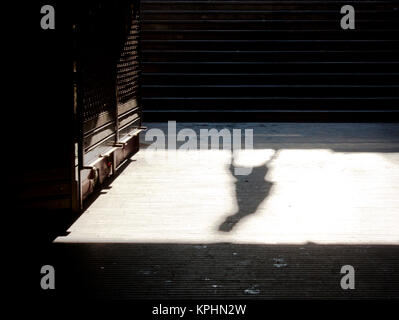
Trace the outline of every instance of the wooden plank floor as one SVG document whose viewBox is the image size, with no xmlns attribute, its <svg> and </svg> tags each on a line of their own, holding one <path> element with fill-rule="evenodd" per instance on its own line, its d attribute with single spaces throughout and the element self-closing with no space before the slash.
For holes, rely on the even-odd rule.
<svg viewBox="0 0 399 320">
<path fill-rule="evenodd" d="M 203 128 L 254 129 L 254 149 L 235 153 L 235 166 L 253 168 L 249 176 L 234 176 L 230 167 L 231 153 L 226 150 L 179 151 L 158 152 L 142 149 L 119 176 L 101 194 L 71 227 L 67 236 L 56 238 L 55 246 L 61 271 L 67 265 L 79 270 L 77 277 L 89 282 L 86 287 L 91 295 L 105 297 L 244 297 L 282 298 L 333 297 L 338 298 L 399 297 L 399 129 L 397 124 L 220 124 L 181 123 L 177 129 L 190 128 L 198 132 Z M 339 288 L 340 266 L 352 263 L 359 271 L 359 283 L 357 289 L 349 293 Z M 165 125 L 152 123 L 146 126 L 167 131 Z M 150 143 L 141 136 L 143 148 Z"/>
</svg>

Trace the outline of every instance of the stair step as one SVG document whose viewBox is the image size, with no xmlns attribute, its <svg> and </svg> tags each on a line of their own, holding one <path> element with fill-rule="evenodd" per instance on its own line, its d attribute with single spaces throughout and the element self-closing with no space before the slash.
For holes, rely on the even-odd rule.
<svg viewBox="0 0 399 320">
<path fill-rule="evenodd" d="M 200 11 L 205 10 L 277 10 L 315 10 L 338 9 L 347 4 L 347 1 L 146 1 L 142 0 L 142 10 L 146 11 L 151 10 L 196 10 Z M 383 10 L 387 8 L 394 8 L 398 7 L 398 3 L 394 1 L 352 1 L 349 3 L 359 10 Z"/>
<path fill-rule="evenodd" d="M 309 109 L 285 110 L 280 109 L 274 110 L 245 110 L 247 111 L 226 109 L 202 110 L 193 109 L 177 110 L 173 109 L 167 110 L 160 110 L 156 109 L 148 110 L 144 110 L 143 118 L 149 121 L 159 121 L 163 122 L 173 120 L 180 122 L 260 122 L 357 122 L 388 122 L 390 123 L 399 121 L 399 112 L 394 110 L 384 109 L 356 110 L 350 109 L 350 105 L 346 105 L 346 110 L 322 110 L 318 109 L 308 110 Z"/>
<path fill-rule="evenodd" d="M 298 20 L 311 20 L 334 19 L 339 22 L 342 16 L 338 7 L 337 10 L 283 10 L 261 11 L 256 10 L 250 11 L 233 10 L 229 11 L 223 11 L 213 10 L 206 11 L 202 10 L 184 11 L 179 11 L 175 10 L 169 11 L 146 11 L 142 14 L 144 19 L 155 20 L 201 20 L 205 19 L 214 20 L 238 20 L 269 19 Z M 361 19 L 381 19 L 392 20 L 397 19 L 398 15 L 397 11 L 393 10 L 356 10 L 356 15 Z"/>
<path fill-rule="evenodd" d="M 145 96 L 151 95 L 153 97 L 187 97 L 204 95 L 208 97 L 214 97 L 227 96 L 236 97 L 249 96 L 253 97 L 284 96 L 288 97 L 292 96 L 301 97 L 311 95 L 315 97 L 320 97 L 338 95 L 344 97 L 350 97 L 360 95 L 366 97 L 389 96 L 394 96 L 399 87 L 398 85 L 387 85 L 383 86 L 379 85 L 280 85 L 257 85 L 253 84 L 247 85 L 208 85 L 203 84 L 199 85 L 144 85 L 141 93 Z"/>
<path fill-rule="evenodd" d="M 375 109 L 377 104 L 382 109 L 398 110 L 399 97 L 395 96 L 391 97 L 340 97 L 336 96 L 324 97 L 289 97 L 285 96 L 265 97 L 201 97 L 144 97 L 143 102 L 144 110 L 157 109 L 163 110 L 174 109 L 190 110 L 191 109 L 200 109 L 204 110 L 211 109 L 230 109 L 241 110 L 246 113 L 249 110 L 285 109 L 289 110 L 312 109 L 338 110 L 353 109 L 362 110 Z"/>
<path fill-rule="evenodd" d="M 399 73 L 371 73 L 367 72 L 361 73 L 299 73 L 290 73 L 285 73 L 219 73 L 143 73 L 142 82 L 146 85 L 155 85 L 170 84 L 181 85 L 214 84 L 231 84 L 235 85 L 244 84 L 334 84 L 360 84 L 375 84 L 379 85 L 390 84 L 399 84 Z"/>
<path fill-rule="evenodd" d="M 375 62 L 363 62 L 359 61 L 353 62 L 316 62 L 311 62 L 190 62 L 157 62 L 143 63 L 143 68 L 144 72 L 181 72 L 186 73 L 199 72 L 212 73 L 210 72 L 221 73 L 233 72 L 240 73 L 255 73 L 278 72 L 285 72 L 289 73 L 302 72 L 360 72 L 364 71 L 371 72 L 399 72 L 399 63 L 394 63 L 385 61 Z"/>
<path fill-rule="evenodd" d="M 356 61 L 360 60 L 369 62 L 376 61 L 398 61 L 399 51 L 395 52 L 384 50 L 332 50 L 328 51 L 324 50 L 304 50 L 300 51 L 290 50 L 272 50 L 264 51 L 260 50 L 256 51 L 206 50 L 143 50 L 143 62 L 210 62 L 214 61 L 233 62 L 247 61 L 256 62 L 273 62 L 292 61 L 303 62 L 308 61 L 312 62 L 323 61 Z"/>
<path fill-rule="evenodd" d="M 285 29 L 289 30 L 296 29 L 309 29 L 318 30 L 329 29 L 342 30 L 337 19 L 321 19 L 317 20 L 301 19 L 296 18 L 295 20 L 278 19 L 264 20 L 260 19 L 242 20 L 231 20 L 227 19 L 221 20 L 211 20 L 207 19 L 195 20 L 164 20 L 160 19 L 156 20 L 152 19 L 148 19 L 144 20 L 142 26 L 144 30 L 152 30 L 183 29 L 190 29 L 207 30 L 211 29 L 220 30 L 224 29 L 229 30 L 237 29 L 241 31 L 244 27 L 248 30 L 271 29 Z M 372 19 L 364 19 L 356 18 L 356 25 L 358 29 L 368 29 L 372 28 L 376 30 L 381 29 L 398 29 L 398 20 Z"/>
<path fill-rule="evenodd" d="M 180 30 L 176 29 L 174 30 L 143 30 L 142 35 L 142 40 L 238 40 L 242 39 L 249 40 L 279 40 L 283 39 L 298 40 L 324 39 L 327 40 L 367 40 L 371 39 L 388 40 L 393 39 L 399 31 L 394 29 L 368 30 L 359 29 L 343 31 L 342 29 L 330 30 Z"/>
<path fill-rule="evenodd" d="M 214 50 L 249 50 L 247 49 L 264 51 L 269 50 L 297 50 L 301 49 L 306 50 L 337 50 L 338 47 L 341 50 L 369 50 L 378 48 L 380 50 L 399 50 L 399 40 L 383 40 L 379 39 L 361 40 L 334 40 L 318 39 L 294 40 L 290 39 L 272 40 L 249 40 L 241 39 L 239 40 L 142 40 L 142 50 L 203 50 L 207 48 Z"/>
</svg>

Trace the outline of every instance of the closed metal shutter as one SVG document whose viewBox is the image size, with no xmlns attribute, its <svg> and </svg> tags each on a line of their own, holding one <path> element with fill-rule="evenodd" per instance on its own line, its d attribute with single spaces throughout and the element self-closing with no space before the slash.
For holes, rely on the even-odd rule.
<svg viewBox="0 0 399 320">
<path fill-rule="evenodd" d="M 399 109 L 398 99 L 399 57 L 398 50 L 399 2 L 359 0 L 351 1 L 309 1 L 305 0 L 275 1 L 192 1 L 142 0 L 143 24 L 143 102 L 146 120 L 186 119 L 197 120 L 290 120 L 313 119 L 357 120 L 363 117 L 373 120 L 395 118 Z M 351 4 L 355 9 L 355 30 L 343 30 L 340 25 L 342 5 Z"/>
</svg>

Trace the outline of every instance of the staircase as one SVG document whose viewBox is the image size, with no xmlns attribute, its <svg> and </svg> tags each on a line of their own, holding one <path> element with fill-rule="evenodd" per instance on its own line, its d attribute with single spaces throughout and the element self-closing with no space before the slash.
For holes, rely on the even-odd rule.
<svg viewBox="0 0 399 320">
<path fill-rule="evenodd" d="M 399 1 L 371 1 L 367 0 L 341 1 L 330 0 L 320 1 L 295 0 L 287 1 L 246 1 L 224 0 L 215 1 L 157 0 L 142 0 L 142 46 L 143 66 L 142 95 L 145 121 L 171 120 L 188 121 L 296 121 L 310 120 L 359 121 L 397 121 L 399 112 Z M 344 30 L 340 28 L 341 6 L 351 4 L 356 10 L 355 30 Z"/>
</svg>

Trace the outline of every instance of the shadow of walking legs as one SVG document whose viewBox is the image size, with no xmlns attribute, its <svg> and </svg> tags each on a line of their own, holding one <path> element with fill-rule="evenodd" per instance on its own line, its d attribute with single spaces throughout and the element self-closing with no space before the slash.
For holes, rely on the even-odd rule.
<svg viewBox="0 0 399 320">
<path fill-rule="evenodd" d="M 264 179 L 269 169 L 267 165 L 272 159 L 271 159 L 260 166 L 254 167 L 249 175 L 235 175 L 235 170 L 234 161 L 232 161 L 229 167 L 229 171 L 235 178 L 235 193 L 238 209 L 238 211 L 233 215 L 228 216 L 224 222 L 219 227 L 219 231 L 226 232 L 230 232 L 241 219 L 251 214 L 254 214 L 259 206 L 268 196 L 273 183 Z"/>
</svg>

